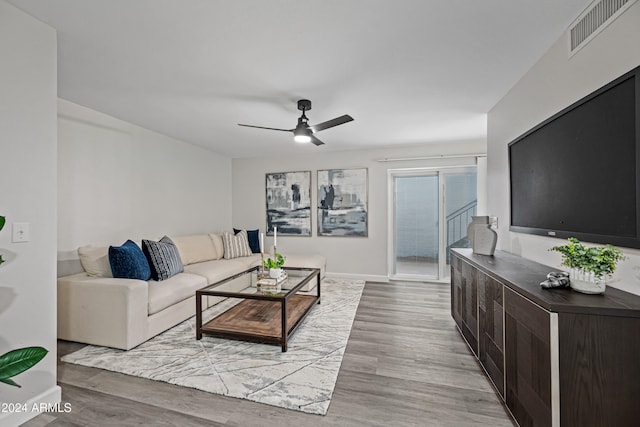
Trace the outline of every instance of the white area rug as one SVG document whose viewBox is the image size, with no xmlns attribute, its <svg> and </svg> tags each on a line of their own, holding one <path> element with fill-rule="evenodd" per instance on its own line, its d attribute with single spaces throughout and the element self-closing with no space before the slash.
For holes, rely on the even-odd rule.
<svg viewBox="0 0 640 427">
<path fill-rule="evenodd" d="M 322 281 L 321 304 L 315 306 L 289 342 L 287 352 L 282 353 L 280 346 L 214 338 L 204 335 L 201 341 L 195 340 L 195 316 L 133 349 L 126 351 L 94 346 L 88 346 L 61 358 L 65 362 L 103 369 L 197 389 L 217 394 L 250 400 L 294 410 L 323 415 L 327 412 L 359 301 L 364 287 L 364 281 L 326 279 Z M 232 305 L 233 300 L 226 300 L 206 311 L 205 321 Z"/>
</svg>

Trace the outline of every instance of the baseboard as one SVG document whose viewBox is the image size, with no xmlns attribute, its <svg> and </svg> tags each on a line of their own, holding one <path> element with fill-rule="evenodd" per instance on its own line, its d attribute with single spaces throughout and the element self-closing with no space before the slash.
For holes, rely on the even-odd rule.
<svg viewBox="0 0 640 427">
<path fill-rule="evenodd" d="M 0 425 L 7 427 L 15 427 L 20 426 L 41 413 L 54 412 L 61 412 L 68 409 L 61 402 L 61 388 L 56 385 L 37 396 L 30 399 L 26 402 L 19 404 L 27 411 L 22 411 L 0 412 Z"/>
<path fill-rule="evenodd" d="M 385 283 L 389 282 L 389 278 L 387 276 L 377 275 L 356 274 L 348 273 L 336 273 L 328 272 L 324 275 L 328 278 L 342 279 L 357 280 L 361 280 L 373 282 L 381 282 Z"/>
<path fill-rule="evenodd" d="M 446 284 L 450 284 L 450 277 L 442 279 L 433 279 L 416 276 L 394 276 L 389 279 L 390 282 L 418 282 L 425 283 Z"/>
</svg>

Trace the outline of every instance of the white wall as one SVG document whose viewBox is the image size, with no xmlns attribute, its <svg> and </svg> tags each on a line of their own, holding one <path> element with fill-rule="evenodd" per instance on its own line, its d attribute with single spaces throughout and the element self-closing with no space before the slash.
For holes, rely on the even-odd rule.
<svg viewBox="0 0 640 427">
<path fill-rule="evenodd" d="M 499 248 L 509 251 L 560 269 L 560 255 L 547 250 L 563 240 L 509 232 L 509 198 L 507 144 L 512 140 L 547 118 L 640 64 L 640 3 L 636 3 L 573 57 L 569 59 L 566 36 L 562 37 L 488 114 L 488 195 L 489 211 L 503 218 L 499 223 Z M 628 259 L 620 264 L 611 285 L 640 295 L 640 251 L 632 249 L 623 249 Z"/>
<path fill-rule="evenodd" d="M 208 150 L 156 133 L 65 100 L 59 100 L 58 157 L 58 227 L 59 275 L 67 274 L 77 267 L 77 254 L 77 247 L 85 245 L 97 246 L 119 244 L 129 239 L 139 242 L 143 238 L 157 239 L 163 236 L 229 230 L 231 226 L 231 160 Z"/>
<path fill-rule="evenodd" d="M 0 402 L 27 404 L 27 413 L 0 412 L 0 426 L 17 425 L 36 415 L 31 411 L 33 403 L 55 403 L 61 400 L 60 390 L 56 383 L 56 114 L 57 105 L 56 34 L 53 29 L 0 0 L 0 215 L 6 216 L 7 223 L 0 233 L 0 251 L 8 261 L 0 266 L 0 354 L 18 348 L 40 345 L 49 351 L 48 355 L 34 367 L 14 378 L 21 388 L 0 383 Z M 30 224 L 30 242 L 11 243 L 11 230 L 13 222 L 25 222 Z"/>
<path fill-rule="evenodd" d="M 278 252 L 321 253 L 327 257 L 327 272 L 344 276 L 350 275 L 384 281 L 387 277 L 388 212 L 387 169 L 475 164 L 475 158 L 453 158 L 429 160 L 378 162 L 378 159 L 485 153 L 487 143 L 483 140 L 473 140 L 388 149 L 329 152 L 323 152 L 321 147 L 309 146 L 309 155 L 272 158 L 233 159 L 233 227 L 264 230 L 266 226 L 265 174 L 275 172 L 312 171 L 312 237 L 288 236 L 278 236 Z M 368 167 L 368 204 L 369 220 L 368 237 L 337 237 L 317 236 L 317 170 L 340 168 L 357 168 Z M 272 238 L 265 238 L 265 246 L 272 246 Z"/>
</svg>

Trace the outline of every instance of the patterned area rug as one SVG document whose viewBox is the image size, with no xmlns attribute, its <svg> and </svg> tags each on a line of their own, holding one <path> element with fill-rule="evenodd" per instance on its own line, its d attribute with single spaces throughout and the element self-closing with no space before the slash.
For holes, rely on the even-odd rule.
<svg viewBox="0 0 640 427">
<path fill-rule="evenodd" d="M 200 341 L 195 339 L 195 316 L 133 349 L 125 351 L 95 346 L 88 346 L 61 358 L 65 362 L 98 368 L 197 389 L 212 393 L 239 398 L 299 411 L 323 415 L 327 412 L 357 308 L 364 286 L 364 281 L 323 279 L 321 304 L 315 306 L 289 342 L 287 352 L 282 353 L 280 346 L 213 338 L 205 335 Z M 233 300 L 227 300 L 209 309 L 205 314 L 205 321 L 233 305 Z"/>
</svg>

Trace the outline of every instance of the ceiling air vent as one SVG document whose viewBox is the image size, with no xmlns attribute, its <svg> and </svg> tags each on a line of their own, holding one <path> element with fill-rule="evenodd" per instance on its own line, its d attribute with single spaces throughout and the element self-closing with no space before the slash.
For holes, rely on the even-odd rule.
<svg viewBox="0 0 640 427">
<path fill-rule="evenodd" d="M 633 4 L 638 0 L 596 0 L 577 18 L 569 28 L 570 56 L 575 53 L 584 46 Z"/>
</svg>

